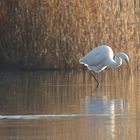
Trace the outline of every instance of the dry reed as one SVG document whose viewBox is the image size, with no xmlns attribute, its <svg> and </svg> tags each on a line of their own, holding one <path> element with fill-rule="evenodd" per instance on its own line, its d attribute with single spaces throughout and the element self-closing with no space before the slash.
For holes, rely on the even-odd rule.
<svg viewBox="0 0 140 140">
<path fill-rule="evenodd" d="M 0 5 L 0 66 L 3 67 L 12 66 L 17 68 L 26 69 L 45 69 L 70 68 L 74 68 L 79 66 L 79 57 L 83 55 L 87 52 L 92 48 L 98 45 L 105 44 L 109 45 L 113 47 L 115 51 L 124 51 L 128 53 L 131 58 L 132 63 L 135 64 L 135 68 L 139 68 L 139 49 L 140 40 L 139 27 L 139 16 L 140 18 L 139 9 L 139 1 L 127 0 L 124 1 L 120 0 L 116 1 L 112 0 L 104 0 L 100 1 L 94 0 L 77 0 L 73 1 L 67 0 L 14 0 L 10 3 L 9 0 L 1 0 Z"/>
</svg>

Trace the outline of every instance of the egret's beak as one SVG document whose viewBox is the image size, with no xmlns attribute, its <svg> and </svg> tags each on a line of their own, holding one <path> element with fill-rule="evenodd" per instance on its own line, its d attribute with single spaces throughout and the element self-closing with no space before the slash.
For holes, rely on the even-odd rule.
<svg viewBox="0 0 140 140">
<path fill-rule="evenodd" d="M 125 60 L 127 64 L 127 68 L 131 73 L 131 66 L 129 61 L 130 60 L 125 58 Z"/>
<path fill-rule="evenodd" d="M 131 66 L 129 62 L 127 62 L 127 68 L 130 72 L 131 70 Z"/>
</svg>

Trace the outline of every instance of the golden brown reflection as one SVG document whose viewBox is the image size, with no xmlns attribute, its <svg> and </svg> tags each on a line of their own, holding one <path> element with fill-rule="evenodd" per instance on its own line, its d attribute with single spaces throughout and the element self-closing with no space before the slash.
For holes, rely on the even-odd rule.
<svg viewBox="0 0 140 140">
<path fill-rule="evenodd" d="M 117 140 L 121 139 L 132 140 L 137 140 L 139 137 L 140 101 L 140 87 L 139 89 L 140 81 L 140 75 L 136 73 L 130 75 L 125 69 L 118 69 L 118 71 L 114 70 L 108 70 L 97 76 L 100 82 L 100 86 L 97 89 L 96 82 L 92 78 L 88 72 L 79 71 L 77 72 L 53 72 L 7 73 L 1 74 L 0 91 L 0 115 L 24 115 L 57 115 L 53 118 L 29 120 L 16 120 L 8 119 L 0 120 L 0 138 L 4 140 L 14 139 L 41 140 L 45 139 L 50 140 L 105 140 L 103 139 L 110 140 L 110 139 Z M 63 115 L 69 115 L 69 117 L 58 117 L 56 116 Z M 70 117 L 75 114 L 79 117 Z"/>
</svg>

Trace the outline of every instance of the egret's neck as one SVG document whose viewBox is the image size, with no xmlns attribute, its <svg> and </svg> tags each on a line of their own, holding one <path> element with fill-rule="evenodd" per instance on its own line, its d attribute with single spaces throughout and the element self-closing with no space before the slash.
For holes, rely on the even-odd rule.
<svg viewBox="0 0 140 140">
<path fill-rule="evenodd" d="M 119 67 L 122 63 L 122 58 L 118 55 L 116 54 L 115 58 L 116 59 L 111 61 L 109 66 L 112 68 L 114 68 Z"/>
</svg>

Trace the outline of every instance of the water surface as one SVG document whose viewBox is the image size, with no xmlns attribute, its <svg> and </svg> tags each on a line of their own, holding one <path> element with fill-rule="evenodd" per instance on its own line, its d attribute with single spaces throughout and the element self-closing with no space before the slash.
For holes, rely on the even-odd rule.
<svg viewBox="0 0 140 140">
<path fill-rule="evenodd" d="M 119 69 L 117 70 L 107 70 L 97 76 L 100 83 L 99 87 L 96 86 L 96 83 L 87 71 L 73 71 L 67 72 L 63 71 L 57 72 L 14 72 L 16 73 L 9 72 L 0 74 L 1 81 L 0 82 L 0 138 L 3 140 L 70 140 L 139 140 L 140 138 L 140 77 L 139 73 L 130 74 L 126 69 Z"/>
</svg>

